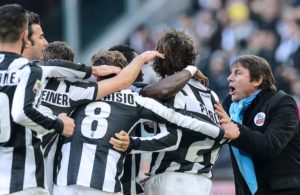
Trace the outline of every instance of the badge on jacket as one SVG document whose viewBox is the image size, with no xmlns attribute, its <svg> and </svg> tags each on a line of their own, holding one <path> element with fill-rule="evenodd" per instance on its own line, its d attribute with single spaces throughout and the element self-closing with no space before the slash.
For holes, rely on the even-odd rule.
<svg viewBox="0 0 300 195">
<path fill-rule="evenodd" d="M 263 126 L 263 125 L 265 121 L 266 116 L 264 112 L 259 112 L 259 114 L 258 112 L 254 118 L 254 121 L 255 125 L 259 126 Z"/>
</svg>

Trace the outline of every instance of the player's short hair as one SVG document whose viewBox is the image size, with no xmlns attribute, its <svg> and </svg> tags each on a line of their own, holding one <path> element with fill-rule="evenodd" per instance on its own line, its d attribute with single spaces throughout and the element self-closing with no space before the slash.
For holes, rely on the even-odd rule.
<svg viewBox="0 0 300 195">
<path fill-rule="evenodd" d="M 117 51 L 110 51 L 102 50 L 93 55 L 91 59 L 92 63 L 93 66 L 110 65 L 116 66 L 121 68 L 121 69 L 125 67 L 128 63 L 126 59 L 123 54 Z M 101 75 L 100 79 L 105 79 L 113 77 L 116 74 L 110 74 L 112 75 L 102 76 Z"/>
<path fill-rule="evenodd" d="M 252 55 L 243 55 L 239 57 L 232 63 L 231 68 L 235 67 L 238 65 L 240 65 L 245 68 L 249 70 L 250 76 L 250 81 L 258 81 L 262 76 L 263 80 L 263 81 L 260 87 L 262 89 L 264 89 L 272 91 L 276 91 L 275 80 L 269 64 L 265 59 L 258 56 Z"/>
<path fill-rule="evenodd" d="M 32 25 L 34 24 L 41 25 L 40 20 L 40 16 L 36 13 L 28 11 L 26 12 L 28 23 L 28 38 L 29 40 L 32 44 L 33 45 L 35 44 L 33 40 L 32 41 L 33 30 Z"/>
<path fill-rule="evenodd" d="M 186 34 L 182 31 L 176 31 L 174 28 L 163 33 L 161 37 L 158 41 L 156 50 L 165 55 L 165 59 L 155 58 L 154 62 L 153 67 L 157 74 L 158 74 L 163 78 L 168 75 L 171 75 L 177 72 L 182 70 L 189 65 L 194 65 L 196 56 L 196 54 L 192 39 Z"/>
<path fill-rule="evenodd" d="M 126 59 L 129 64 L 137 55 L 138 55 L 133 48 L 127 45 L 123 44 L 118 44 L 120 45 L 116 45 L 110 48 L 109 51 L 118 51 L 122 53 Z"/>
<path fill-rule="evenodd" d="M 41 60 L 50 60 L 52 59 L 65 60 L 73 62 L 74 58 L 74 53 L 71 47 L 65 42 L 57 41 L 53 41 L 55 42 L 50 43 L 43 49 L 42 56 Z"/>
<path fill-rule="evenodd" d="M 120 45 L 116 45 L 110 48 L 109 51 L 118 51 L 122 53 L 125 57 L 128 63 L 129 63 L 138 55 L 135 51 L 134 48 L 131 47 L 125 44 L 118 44 Z M 143 75 L 142 71 L 140 71 L 135 81 L 136 82 L 142 82 L 143 80 Z"/>
<path fill-rule="evenodd" d="M 8 4 L 0 7 L 0 42 L 7 43 L 13 43 L 19 40 L 22 32 L 27 29 L 27 21 L 26 12 L 22 6 L 18 4 Z"/>
</svg>

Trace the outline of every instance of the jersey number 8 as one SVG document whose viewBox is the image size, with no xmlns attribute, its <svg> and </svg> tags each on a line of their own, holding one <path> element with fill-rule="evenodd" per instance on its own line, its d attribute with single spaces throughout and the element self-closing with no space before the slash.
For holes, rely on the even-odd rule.
<svg viewBox="0 0 300 195">
<path fill-rule="evenodd" d="M 85 113 L 86 117 L 82 120 L 81 129 L 83 136 L 93 139 L 98 139 L 102 138 L 106 134 L 108 125 L 108 123 L 106 119 L 110 115 L 111 109 L 110 105 L 104 102 L 94 102 L 85 107 Z"/>
</svg>

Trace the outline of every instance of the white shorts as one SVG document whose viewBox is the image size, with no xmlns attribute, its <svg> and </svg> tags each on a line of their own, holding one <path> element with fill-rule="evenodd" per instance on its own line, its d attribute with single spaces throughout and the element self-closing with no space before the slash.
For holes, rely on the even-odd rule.
<svg viewBox="0 0 300 195">
<path fill-rule="evenodd" d="M 145 195 L 192 195 L 196 194 L 207 195 L 212 195 L 212 181 L 208 178 L 202 175 L 174 172 L 165 172 L 160 174 L 153 176 L 147 181 L 145 185 L 144 190 Z"/>
<path fill-rule="evenodd" d="M 12 195 L 49 195 L 49 193 L 46 189 L 39 187 L 32 187 L 34 188 L 29 188 L 24 190 L 13 193 L 10 194 Z"/>
<path fill-rule="evenodd" d="M 106 192 L 96 189 L 88 187 L 77 185 L 62 186 L 58 185 L 54 185 L 53 191 L 53 195 L 122 195 L 124 194 L 120 192 L 116 193 L 112 193 Z"/>
</svg>

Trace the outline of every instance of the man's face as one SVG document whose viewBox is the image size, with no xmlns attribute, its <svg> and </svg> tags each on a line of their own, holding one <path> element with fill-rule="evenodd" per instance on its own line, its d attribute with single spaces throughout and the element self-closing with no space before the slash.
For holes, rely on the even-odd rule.
<svg viewBox="0 0 300 195">
<path fill-rule="evenodd" d="M 44 34 L 40 25 L 36 24 L 33 24 L 32 27 L 33 32 L 31 37 L 25 50 L 27 50 L 27 53 L 25 57 L 29 59 L 30 60 L 40 60 L 42 55 L 42 51 L 44 48 L 48 43 L 44 36 Z"/>
<path fill-rule="evenodd" d="M 250 80 L 250 76 L 249 69 L 245 68 L 239 64 L 238 65 L 233 68 L 232 67 L 231 73 L 227 79 L 229 82 L 230 94 L 232 98 L 233 101 L 236 101 L 241 99 L 246 98 L 252 95 L 257 88 L 256 82 L 251 82 Z"/>
</svg>

